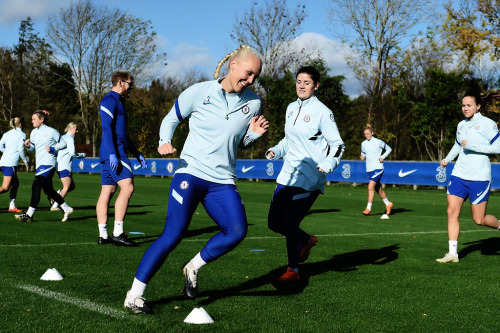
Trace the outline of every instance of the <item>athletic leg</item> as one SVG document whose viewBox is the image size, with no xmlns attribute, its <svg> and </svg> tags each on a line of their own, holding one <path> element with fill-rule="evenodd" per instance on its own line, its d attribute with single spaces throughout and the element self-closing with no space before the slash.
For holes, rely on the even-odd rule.
<svg viewBox="0 0 500 333">
<path fill-rule="evenodd" d="M 202 259 L 207 263 L 212 261 L 231 251 L 243 240 L 247 233 L 248 228 L 247 219 L 243 203 L 235 185 L 212 184 L 208 192 L 202 200 L 202 202 L 208 214 L 222 230 L 212 237 L 207 243 L 200 253 Z"/>
<path fill-rule="evenodd" d="M 146 285 L 163 264 L 169 254 L 179 243 L 185 230 L 188 228 L 189 224 L 199 202 L 206 192 L 205 188 L 197 182 L 197 178 L 183 173 L 174 175 L 170 188 L 166 222 L 162 235 L 147 249 L 138 267 L 135 278 Z M 139 292 L 132 290 L 135 295 Z"/>
</svg>

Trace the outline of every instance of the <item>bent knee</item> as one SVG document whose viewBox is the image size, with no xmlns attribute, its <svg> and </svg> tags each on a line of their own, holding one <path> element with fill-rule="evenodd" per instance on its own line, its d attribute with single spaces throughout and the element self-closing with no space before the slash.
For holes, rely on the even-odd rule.
<svg viewBox="0 0 500 333">
<path fill-rule="evenodd" d="M 479 218 L 473 217 L 473 219 L 476 224 L 476 225 L 481 226 L 486 225 L 486 221 L 485 217 L 481 217 Z"/>
<path fill-rule="evenodd" d="M 227 235 L 229 238 L 231 243 L 235 244 L 240 242 L 246 237 L 248 229 L 246 225 L 243 227 L 244 226 L 233 228 L 229 231 Z"/>
</svg>

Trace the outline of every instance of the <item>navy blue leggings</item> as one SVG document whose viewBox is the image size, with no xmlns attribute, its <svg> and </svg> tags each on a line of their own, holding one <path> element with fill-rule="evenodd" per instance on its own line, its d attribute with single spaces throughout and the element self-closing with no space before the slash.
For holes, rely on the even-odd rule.
<svg viewBox="0 0 500 333">
<path fill-rule="evenodd" d="M 311 191 L 307 191 L 301 188 L 297 187 L 286 186 L 278 184 L 273 196 L 268 215 L 268 226 L 270 230 L 283 235 L 286 239 L 286 243 L 288 259 L 288 267 L 293 268 L 298 268 L 299 264 L 301 247 L 309 242 L 310 235 L 298 227 L 321 192 L 319 190 Z"/>
<path fill-rule="evenodd" d="M 180 243 L 182 235 L 187 228 L 198 205 L 201 201 L 208 214 L 222 230 L 212 237 L 201 251 L 201 258 L 208 263 L 229 252 L 243 240 L 247 232 L 247 219 L 242 201 L 235 185 L 221 184 L 206 181 L 189 174 L 178 173 L 174 175 L 170 188 L 168 209 L 165 226 L 162 234 L 146 251 L 140 263 L 135 276 L 141 282 L 148 283 L 165 261 L 170 252 Z"/>
</svg>

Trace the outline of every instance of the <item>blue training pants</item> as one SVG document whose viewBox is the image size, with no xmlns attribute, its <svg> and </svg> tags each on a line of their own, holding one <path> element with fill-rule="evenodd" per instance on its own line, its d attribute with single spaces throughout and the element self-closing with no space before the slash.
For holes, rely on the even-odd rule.
<svg viewBox="0 0 500 333">
<path fill-rule="evenodd" d="M 229 252 L 239 244 L 245 237 L 248 229 L 247 220 L 243 203 L 235 185 L 231 184 L 219 184 L 203 180 L 189 174 L 180 173 L 174 175 L 170 188 L 167 216 L 165 226 L 162 234 L 146 251 L 140 263 L 135 276 L 141 282 L 148 283 L 165 261 L 167 257 L 180 242 L 182 235 L 187 228 L 198 205 L 201 201 L 208 214 L 222 230 L 212 237 L 201 251 L 201 258 L 208 263 Z"/>
</svg>

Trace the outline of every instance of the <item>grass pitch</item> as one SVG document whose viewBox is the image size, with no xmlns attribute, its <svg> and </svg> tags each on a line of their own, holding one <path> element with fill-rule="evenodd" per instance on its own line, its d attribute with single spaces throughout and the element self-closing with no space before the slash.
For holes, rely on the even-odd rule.
<svg viewBox="0 0 500 333">
<path fill-rule="evenodd" d="M 285 240 L 267 229 L 267 213 L 275 183 L 239 181 L 238 187 L 245 204 L 249 223 L 248 236 L 235 250 L 201 269 L 199 275 L 200 298 L 188 301 L 182 294 L 183 283 L 182 264 L 196 254 L 218 229 L 200 206 L 183 241 L 172 253 L 148 286 L 145 297 L 156 314 L 150 316 L 129 314 L 121 307 L 143 253 L 162 231 L 166 214 L 170 179 L 135 177 L 135 189 L 125 223 L 125 229 L 141 246 L 136 248 L 124 248 L 111 245 L 98 246 L 95 204 L 100 191 L 100 175 L 75 174 L 76 190 L 68 195 L 67 200 L 76 210 L 67 223 L 61 222 L 62 212 L 49 212 L 48 202 L 43 197 L 33 223 L 20 223 L 7 210 L 8 194 L 0 195 L 0 296 L 0 331 L 7 332 L 287 332 L 498 332 L 498 307 L 500 234 L 495 230 L 476 226 L 471 218 L 469 203 L 465 203 L 461 217 L 462 230 L 459 246 L 461 262 L 457 264 L 438 264 L 434 260 L 447 252 L 446 193 L 441 190 L 416 190 L 387 187 L 386 192 L 395 205 L 389 220 L 379 219 L 385 207 L 377 197 L 370 217 L 360 214 L 366 204 L 367 186 L 333 185 L 327 187 L 325 195 L 319 197 L 302 225 L 305 230 L 318 236 L 319 242 L 312 250 L 309 260 L 300 267 L 301 282 L 293 289 L 275 289 L 273 282 L 286 268 Z M 192 309 L 202 306 L 216 322 L 208 325 L 192 325 L 182 322 Z M 17 201 L 18 208 L 28 207 L 33 173 L 20 173 L 21 186 Z M 49 268 L 55 268 L 66 277 L 61 281 L 43 281 L 39 278 Z M 490 197 L 488 213 L 500 216 L 500 195 L 493 192 Z M 107 229 L 112 232 L 113 221 L 110 217 Z"/>
</svg>

